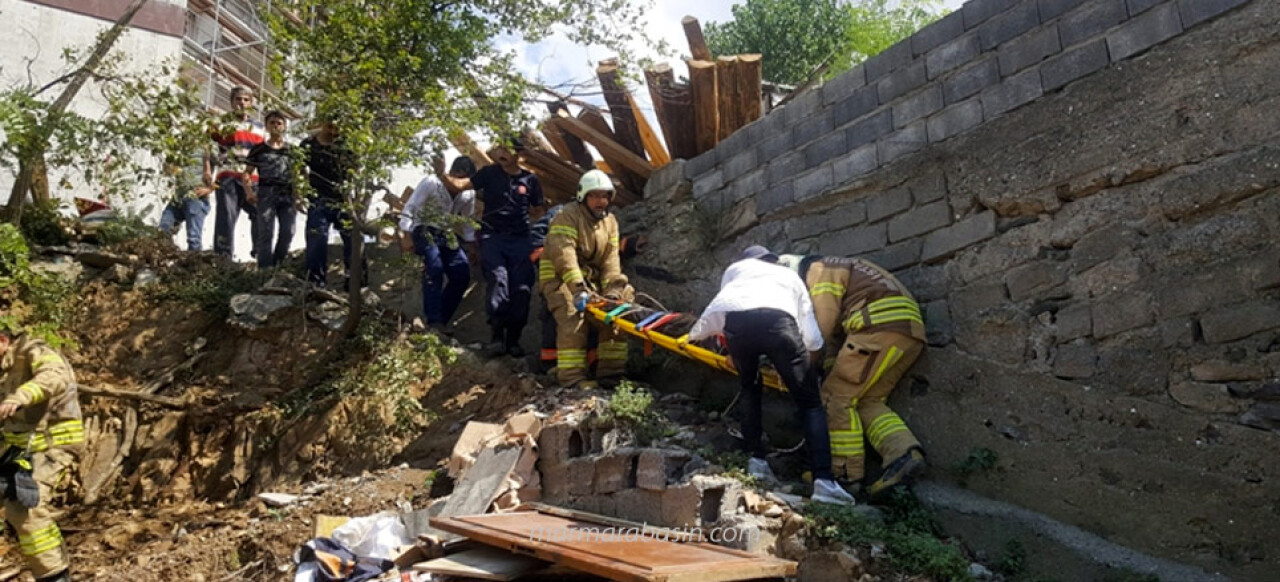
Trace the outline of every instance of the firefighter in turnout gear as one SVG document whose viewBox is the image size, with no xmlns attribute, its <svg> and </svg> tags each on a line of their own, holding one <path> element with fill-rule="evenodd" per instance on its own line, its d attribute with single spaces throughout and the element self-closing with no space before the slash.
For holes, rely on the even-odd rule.
<svg viewBox="0 0 1280 582">
<path fill-rule="evenodd" d="M 826 375 L 822 390 L 830 430 L 834 471 L 837 478 L 846 483 L 860 481 L 864 476 L 864 439 L 879 453 L 886 463 L 882 476 L 868 488 L 868 493 L 874 495 L 905 481 L 924 466 L 924 458 L 920 444 L 901 418 L 886 405 L 886 400 L 906 371 L 923 351 L 925 331 L 919 306 L 907 289 L 883 268 L 858 258 L 782 255 L 779 262 L 797 272 L 809 289 L 815 312 L 827 349 L 824 360 Z"/>
<path fill-rule="evenodd" d="M 587 356 L 589 322 L 582 316 L 593 292 L 612 300 L 631 301 L 635 295 L 620 267 L 619 230 L 616 218 L 607 211 L 615 193 L 614 184 L 604 172 L 592 169 L 581 177 L 576 203 L 568 204 L 551 222 L 546 238 L 544 254 L 539 264 L 539 287 L 556 322 L 557 380 L 564 386 L 594 387 L 597 383 L 589 379 Z M 596 378 L 608 382 L 618 379 L 625 370 L 627 343 L 610 329 L 600 329 Z"/>
<path fill-rule="evenodd" d="M 0 406 L 0 421 L 7 452 L 1 457 L 8 462 L 0 471 L 9 482 L 4 502 L 5 519 L 17 533 L 21 553 L 25 558 L 27 567 L 38 581 L 69 581 L 68 554 L 59 528 L 52 518 L 51 503 L 55 494 L 72 480 L 83 447 L 84 435 L 74 373 L 59 353 L 42 341 L 24 334 L 0 330 L 0 389 L 4 393 Z"/>
</svg>

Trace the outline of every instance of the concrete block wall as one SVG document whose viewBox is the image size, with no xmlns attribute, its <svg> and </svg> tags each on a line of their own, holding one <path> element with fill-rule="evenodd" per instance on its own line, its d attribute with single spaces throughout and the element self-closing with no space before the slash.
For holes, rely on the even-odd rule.
<svg viewBox="0 0 1280 582">
<path fill-rule="evenodd" d="M 1244 580 L 1271 580 L 1280 568 L 1280 551 L 1273 548 L 1280 508 L 1280 288 L 1280 86 L 1280 4 L 1265 1 L 1046 1 L 972 3 L 856 71 L 736 134 L 720 148 L 683 165 L 697 208 L 672 204 L 627 211 L 645 217 L 655 249 L 666 242 L 661 225 L 692 213 L 719 227 L 696 277 L 700 294 L 681 303 L 698 310 L 709 300 L 725 264 L 748 244 L 764 244 L 778 251 L 864 256 L 892 270 L 922 303 L 930 346 L 889 400 L 926 445 L 933 479 L 960 481 L 982 494 L 1039 511 L 1139 550 Z M 979 446 L 997 452 L 998 466 L 991 474 L 962 477 L 951 471 Z M 962 105 L 983 114 L 982 122 L 938 140 L 930 125 L 950 125 L 947 109 Z M 668 260 L 658 251 L 637 260 L 650 270 L 690 256 L 687 250 Z M 823 140 L 834 134 L 844 135 L 844 151 Z M 644 290 L 653 284 L 638 272 L 632 283 Z"/>
</svg>

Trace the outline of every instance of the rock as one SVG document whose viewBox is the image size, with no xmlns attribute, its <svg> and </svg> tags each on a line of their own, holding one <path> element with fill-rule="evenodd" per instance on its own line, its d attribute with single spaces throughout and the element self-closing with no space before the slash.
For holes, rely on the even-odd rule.
<svg viewBox="0 0 1280 582">
<path fill-rule="evenodd" d="M 796 513 L 792 513 L 785 518 L 783 525 L 780 531 L 781 536 L 786 537 L 795 536 L 804 530 L 807 523 L 803 515 Z"/>
<path fill-rule="evenodd" d="M 1202 382 L 1223 382 L 1261 380 L 1267 377 L 1267 368 L 1260 363 L 1248 362 L 1233 363 L 1225 361 L 1211 360 L 1193 366 L 1190 370 L 1191 375 L 1194 380 Z"/>
<path fill-rule="evenodd" d="M 1255 405 L 1242 415 L 1239 419 L 1241 424 L 1252 427 L 1267 430 L 1280 431 L 1280 403 L 1260 403 Z"/>
<path fill-rule="evenodd" d="M 785 512 L 785 511 L 781 505 L 774 503 L 770 503 L 761 513 L 761 515 L 771 518 L 777 518 L 782 516 Z"/>
<path fill-rule="evenodd" d="M 803 497 L 779 491 L 771 491 L 765 494 L 766 499 L 788 506 L 794 509 L 799 509 L 804 503 Z"/>
<path fill-rule="evenodd" d="M 110 266 L 106 272 L 106 277 L 108 281 L 123 285 L 128 285 L 131 281 L 133 277 L 133 270 L 126 265 L 117 263 Z"/>
<path fill-rule="evenodd" d="M 156 272 L 148 268 L 143 268 L 138 270 L 134 282 L 134 287 L 144 287 L 155 284 L 159 282 L 159 277 Z"/>
<path fill-rule="evenodd" d="M 103 251 L 82 251 L 76 254 L 76 259 L 85 266 L 102 269 L 108 269 L 116 265 L 120 265 L 127 264 L 132 262 L 129 257 Z"/>
<path fill-rule="evenodd" d="M 884 559 L 888 557 L 887 551 L 885 545 L 880 543 L 871 544 L 870 553 L 870 557 L 873 559 Z"/>
<path fill-rule="evenodd" d="M 989 580 L 994 578 L 994 574 L 987 568 L 981 564 L 974 562 L 969 565 L 968 570 L 969 577 L 979 580 Z"/>
<path fill-rule="evenodd" d="M 842 569 L 850 574 L 850 576 L 860 576 L 863 572 L 863 565 L 861 560 L 851 551 L 847 549 L 837 552 L 837 559 Z"/>
<path fill-rule="evenodd" d="M 346 306 L 332 301 L 325 301 L 314 307 L 309 309 L 307 313 L 308 317 L 319 322 L 323 325 L 331 330 L 336 331 L 341 330 L 346 319 L 348 313 Z M 475 350 L 479 350 L 483 346 L 476 344 Z"/>
<path fill-rule="evenodd" d="M 761 516 L 750 514 L 737 514 L 716 523 L 720 540 L 718 545 L 741 550 L 761 555 L 767 553 L 768 549 L 776 547 L 777 534 L 769 529 L 769 520 Z"/>
<path fill-rule="evenodd" d="M 1243 403 L 1231 397 L 1226 386 L 1181 380 L 1174 380 L 1170 385 L 1168 390 L 1171 397 L 1180 404 L 1200 411 L 1212 413 L 1239 413 L 1243 408 Z"/>
<path fill-rule="evenodd" d="M 863 573 L 860 560 L 855 557 L 849 556 L 846 551 L 838 552 L 827 551 L 811 553 L 801 559 L 797 572 L 796 581 L 801 582 L 855 582 Z"/>
<path fill-rule="evenodd" d="M 270 507 L 286 507 L 292 505 L 298 501 L 300 496 L 291 494 L 266 492 L 268 493 L 260 493 L 257 497 Z"/>
<path fill-rule="evenodd" d="M 307 289 L 307 283 L 292 274 L 281 271 L 276 271 L 271 277 L 262 287 L 267 288 L 298 290 Z"/>
<path fill-rule="evenodd" d="M 1228 384 L 1228 390 L 1231 396 L 1238 398 L 1245 398 L 1263 401 L 1280 401 L 1280 383 L 1274 383 L 1256 384 L 1250 384 L 1236 383 Z"/>
<path fill-rule="evenodd" d="M 228 321 L 233 325 L 251 329 L 264 325 L 276 311 L 293 306 L 293 299 L 289 296 L 241 294 L 233 297 L 230 301 L 231 314 Z"/>
</svg>

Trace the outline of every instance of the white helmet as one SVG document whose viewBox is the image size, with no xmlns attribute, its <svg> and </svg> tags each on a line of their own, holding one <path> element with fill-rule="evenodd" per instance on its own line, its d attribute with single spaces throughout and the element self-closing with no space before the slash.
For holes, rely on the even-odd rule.
<svg viewBox="0 0 1280 582">
<path fill-rule="evenodd" d="M 577 202 L 584 202 L 587 193 L 592 191 L 603 190 L 610 192 L 612 197 L 612 193 L 615 193 L 615 187 L 610 177 L 604 172 L 598 169 L 594 169 L 587 172 L 581 177 L 578 190 L 576 196 Z"/>
</svg>

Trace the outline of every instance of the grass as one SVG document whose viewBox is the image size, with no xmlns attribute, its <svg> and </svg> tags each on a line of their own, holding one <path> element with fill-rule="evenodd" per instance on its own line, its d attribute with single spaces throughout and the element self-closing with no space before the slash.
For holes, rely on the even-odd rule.
<svg viewBox="0 0 1280 582">
<path fill-rule="evenodd" d="M 952 466 L 952 470 L 957 474 L 959 482 L 962 486 L 966 484 L 968 478 L 976 474 L 983 473 L 993 470 L 998 462 L 998 455 L 993 450 L 983 447 L 976 447 L 971 449 L 966 458 Z"/>
<path fill-rule="evenodd" d="M 670 421 L 659 411 L 655 409 L 653 395 L 646 389 L 628 380 L 621 380 L 604 411 L 604 422 L 611 422 L 616 426 L 631 430 L 640 446 L 647 446 L 657 439 L 668 435 L 672 427 Z"/>
</svg>

